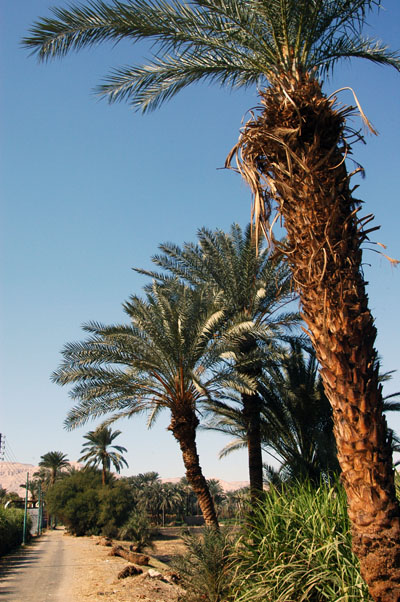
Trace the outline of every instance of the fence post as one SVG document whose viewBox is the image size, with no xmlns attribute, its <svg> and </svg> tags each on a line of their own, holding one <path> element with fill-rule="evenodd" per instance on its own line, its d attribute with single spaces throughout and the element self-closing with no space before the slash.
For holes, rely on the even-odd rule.
<svg viewBox="0 0 400 602">
<path fill-rule="evenodd" d="M 38 537 L 41 533 L 41 484 L 39 481 L 38 494 L 38 514 L 37 531 L 37 535 Z"/>
<path fill-rule="evenodd" d="M 29 478 L 29 474 L 27 471 L 26 484 L 25 505 L 24 511 L 23 532 L 23 536 L 22 545 L 25 545 L 26 541 L 26 534 L 27 514 L 27 508 L 28 494 Z"/>
</svg>

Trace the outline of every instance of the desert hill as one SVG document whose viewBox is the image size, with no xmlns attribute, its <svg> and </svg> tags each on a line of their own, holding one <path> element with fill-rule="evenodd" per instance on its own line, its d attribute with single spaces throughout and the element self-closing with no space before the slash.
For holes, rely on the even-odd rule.
<svg viewBox="0 0 400 602">
<path fill-rule="evenodd" d="M 25 495 L 25 488 L 20 486 L 26 483 L 26 477 L 28 472 L 30 481 L 33 477 L 33 474 L 38 471 L 40 467 L 29 464 L 5 462 L 0 462 L 0 487 L 7 490 L 9 492 L 16 492 L 19 496 L 24 497 Z M 70 465 L 78 469 L 82 466 L 79 462 L 70 462 Z"/>
<path fill-rule="evenodd" d="M 31 464 L 0 462 L 0 487 L 7 490 L 9 492 L 15 492 L 23 498 L 25 494 L 25 489 L 21 485 L 25 483 L 27 472 L 30 480 L 32 478 L 34 473 L 39 470 L 39 466 L 35 466 Z M 236 481 L 230 482 L 218 479 L 224 491 L 233 491 L 249 485 L 248 481 Z M 170 482 L 175 483 L 179 482 L 180 477 L 174 477 L 172 478 L 160 479 L 164 482 Z M 70 462 L 70 465 L 78 469 L 82 466 L 79 462 Z"/>
</svg>

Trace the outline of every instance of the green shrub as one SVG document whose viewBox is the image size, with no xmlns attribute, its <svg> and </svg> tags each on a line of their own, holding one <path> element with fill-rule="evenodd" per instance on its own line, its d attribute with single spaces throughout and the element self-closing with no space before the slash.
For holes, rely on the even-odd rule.
<svg viewBox="0 0 400 602">
<path fill-rule="evenodd" d="M 22 543 L 23 539 L 24 510 L 13 508 L 4 508 L 0 507 L 0 557 L 18 546 Z M 27 539 L 30 539 L 31 520 L 29 516 L 27 517 L 26 532 Z"/>
<path fill-rule="evenodd" d="M 213 528 L 205 527 L 199 536 L 188 533 L 182 535 L 188 551 L 187 554 L 178 558 L 174 562 L 174 566 L 182 577 L 182 586 L 187 592 L 181 602 L 225 602 L 231 579 L 231 573 L 228 566 L 230 554 L 232 550 L 232 535 L 227 531 L 216 532 Z"/>
<path fill-rule="evenodd" d="M 131 489 L 126 483 L 117 480 L 106 487 L 101 487 L 99 491 L 99 507 L 98 524 L 101 529 L 102 534 L 111 537 L 117 537 L 119 528 L 126 522 L 134 506 L 134 502 L 132 498 Z"/>
<path fill-rule="evenodd" d="M 110 536 L 115 536 L 120 526 L 126 521 L 133 504 L 130 489 L 126 484 L 115 480 L 103 487 L 101 480 L 101 472 L 94 470 L 83 470 L 72 474 L 54 484 L 48 491 L 46 497 L 48 512 L 61 520 L 72 534 L 79 535 L 104 534 Z"/>
<path fill-rule="evenodd" d="M 141 552 L 144 548 L 153 546 L 154 530 L 151 525 L 147 515 L 137 510 L 135 510 L 130 514 L 128 519 L 119 530 L 119 538 L 124 540 L 131 541 L 137 552 Z"/>
<path fill-rule="evenodd" d="M 345 493 L 341 487 L 323 484 L 317 489 L 308 483 L 286 486 L 280 490 L 271 488 L 258 512 L 250 518 L 246 532 L 238 542 L 232 564 L 235 568 L 231 598 L 236 602 L 340 602 L 370 602 L 367 588 L 360 574 L 358 561 L 352 552 L 350 526 L 347 514 Z"/>
</svg>

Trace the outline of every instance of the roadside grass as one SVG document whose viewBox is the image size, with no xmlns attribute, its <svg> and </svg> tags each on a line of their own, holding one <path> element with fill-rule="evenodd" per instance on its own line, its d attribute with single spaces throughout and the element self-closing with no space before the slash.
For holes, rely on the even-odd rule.
<svg viewBox="0 0 400 602">
<path fill-rule="evenodd" d="M 341 485 L 322 483 L 317 489 L 309 483 L 299 483 L 281 488 L 271 488 L 257 512 L 249 518 L 248 526 L 237 541 L 235 552 L 231 559 L 232 583 L 230 599 L 235 602 L 366 602 L 371 602 L 366 585 L 360 574 L 358 561 L 351 549 L 350 523 L 347 514 L 345 493 Z"/>
</svg>

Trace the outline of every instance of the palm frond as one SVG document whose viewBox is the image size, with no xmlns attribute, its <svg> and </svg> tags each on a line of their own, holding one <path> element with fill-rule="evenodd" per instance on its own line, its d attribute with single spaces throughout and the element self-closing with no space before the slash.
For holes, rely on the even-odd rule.
<svg viewBox="0 0 400 602">
<path fill-rule="evenodd" d="M 229 442 L 219 453 L 217 458 L 222 459 L 227 456 L 231 453 L 240 449 L 244 449 L 247 445 L 246 441 L 245 441 L 241 439 L 236 439 Z"/>
<path fill-rule="evenodd" d="M 322 75 L 332 69 L 338 60 L 358 57 L 400 69 L 399 53 L 392 52 L 380 42 L 363 38 L 361 33 L 369 12 L 380 5 L 377 0 L 294 0 L 249 0 L 243 3 L 236 0 L 223 0 L 216 2 L 195 0 L 191 3 L 142 0 L 113 1 L 110 5 L 101 0 L 93 0 L 85 5 L 70 6 L 66 9 L 52 8 L 53 17 L 44 18 L 36 22 L 22 43 L 42 60 L 65 56 L 68 52 L 110 41 L 117 43 L 123 39 L 134 41 L 149 39 L 153 45 L 153 58 L 144 65 L 115 69 L 97 90 L 111 101 L 126 100 L 144 111 L 153 109 L 185 87 L 201 80 L 215 81 L 229 88 L 258 84 L 283 73 L 314 71 Z"/>
</svg>

